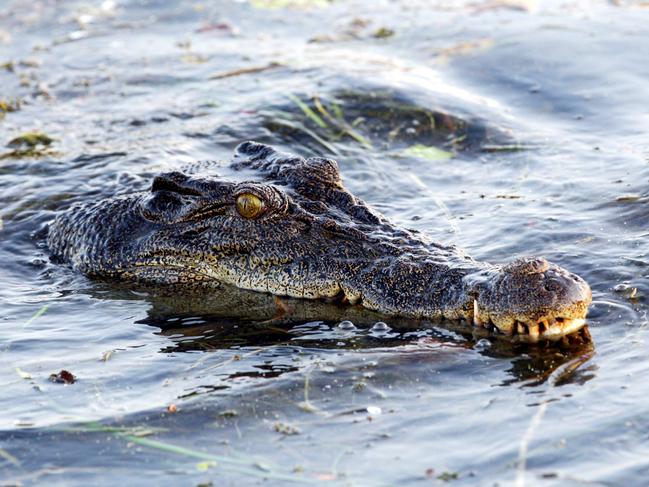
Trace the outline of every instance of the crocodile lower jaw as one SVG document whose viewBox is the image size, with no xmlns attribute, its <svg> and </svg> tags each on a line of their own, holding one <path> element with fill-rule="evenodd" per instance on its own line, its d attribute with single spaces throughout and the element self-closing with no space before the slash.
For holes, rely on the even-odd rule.
<svg viewBox="0 0 649 487">
<path fill-rule="evenodd" d="M 586 324 L 585 318 L 562 318 L 556 319 L 552 318 L 550 319 L 543 319 L 538 322 L 531 325 L 517 322 L 513 334 L 518 341 L 530 343 L 534 343 L 545 340 L 550 341 L 557 341 L 582 329 Z"/>
<path fill-rule="evenodd" d="M 477 301 L 474 301 L 474 309 L 469 321 L 475 328 L 485 328 L 490 330 L 494 330 L 510 337 L 515 341 L 530 343 L 536 343 L 540 341 L 557 341 L 568 335 L 572 334 L 583 328 L 586 324 L 585 317 L 576 317 L 544 316 L 532 322 L 508 319 L 502 320 L 492 320 L 491 316 L 486 319 L 480 316 Z"/>
</svg>

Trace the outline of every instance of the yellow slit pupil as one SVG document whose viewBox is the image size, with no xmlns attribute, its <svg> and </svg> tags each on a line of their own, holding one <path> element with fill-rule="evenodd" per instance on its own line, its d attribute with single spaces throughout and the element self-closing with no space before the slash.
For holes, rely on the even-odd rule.
<svg viewBox="0 0 649 487">
<path fill-rule="evenodd" d="M 236 205 L 237 209 L 241 216 L 248 218 L 254 218 L 260 214 L 263 208 L 263 204 L 260 198 L 253 194 L 245 193 L 238 196 L 236 201 Z"/>
</svg>

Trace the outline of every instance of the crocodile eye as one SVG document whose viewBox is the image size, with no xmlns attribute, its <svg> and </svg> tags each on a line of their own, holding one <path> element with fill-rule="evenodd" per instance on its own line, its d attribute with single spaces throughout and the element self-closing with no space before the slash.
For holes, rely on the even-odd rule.
<svg viewBox="0 0 649 487">
<path fill-rule="evenodd" d="M 240 215 L 248 219 L 252 219 L 258 217 L 264 211 L 264 205 L 262 200 L 256 195 L 249 193 L 243 193 L 238 196 L 236 200 L 236 207 Z"/>
</svg>

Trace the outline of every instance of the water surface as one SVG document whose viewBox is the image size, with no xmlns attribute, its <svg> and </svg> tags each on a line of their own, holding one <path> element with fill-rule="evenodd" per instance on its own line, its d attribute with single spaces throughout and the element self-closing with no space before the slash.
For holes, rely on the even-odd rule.
<svg viewBox="0 0 649 487">
<path fill-rule="evenodd" d="M 0 477 L 6 485 L 222 484 L 307 482 L 340 485 L 644 485 L 649 471 L 647 296 L 649 292 L 648 201 L 649 14 L 635 2 L 465 2 L 359 2 L 272 2 L 121 1 L 5 2 L 0 5 L 0 64 L 0 101 L 22 102 L 0 120 L 0 145 L 29 130 L 47 133 L 55 142 L 30 157 L 3 147 L 0 162 Z M 275 327 L 225 316 L 215 296 L 174 299 L 157 292 L 94 282 L 50 261 L 42 239 L 48 221 L 71 204 L 146 189 L 155 173 L 210 160 L 209 171 L 232 177 L 227 163 L 236 144 L 253 138 L 305 156 L 319 154 L 337 158 L 347 187 L 394 221 L 446 243 L 456 243 L 476 258 L 501 263 L 521 255 L 541 255 L 586 278 L 595 296 L 588 321 L 593 340 L 589 347 L 523 347 L 357 311 L 340 312 L 356 326 L 340 328 L 338 320 L 318 320 L 317 309 L 305 303 L 305 319 Z M 326 131 L 301 111 L 295 99 L 312 105 L 314 98 L 340 105 L 360 137 Z M 385 119 L 368 108 L 372 99 L 396 100 L 394 116 Z M 65 368 L 79 379 L 72 385 L 53 384 L 47 377 Z M 414 154 L 407 149 L 416 144 L 437 147 L 447 153 Z M 417 131 L 432 115 L 439 129 L 434 136 Z M 373 327 L 381 319 L 389 330 Z"/>
</svg>

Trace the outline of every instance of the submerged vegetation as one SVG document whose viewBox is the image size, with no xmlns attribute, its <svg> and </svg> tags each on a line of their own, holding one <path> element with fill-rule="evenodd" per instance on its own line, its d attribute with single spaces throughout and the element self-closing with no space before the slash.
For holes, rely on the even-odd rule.
<svg viewBox="0 0 649 487">
<path fill-rule="evenodd" d="M 48 148 L 56 140 L 43 132 L 27 132 L 10 140 L 5 146 L 14 150 L 0 155 L 0 159 L 10 159 L 33 158 L 43 157 L 56 154 Z"/>
<path fill-rule="evenodd" d="M 369 87 L 365 90 L 325 91 L 313 94 L 299 94 L 289 93 L 285 96 L 292 104 L 277 103 L 271 107 L 260 110 L 262 124 L 274 134 L 291 142 L 312 145 L 325 153 L 339 155 L 341 146 L 345 144 L 358 145 L 361 150 L 389 150 L 397 156 L 418 158 L 436 161 L 450 159 L 456 152 L 513 150 L 511 138 L 505 131 L 488 128 L 485 121 L 463 118 L 443 109 L 426 108 L 389 90 Z"/>
</svg>

